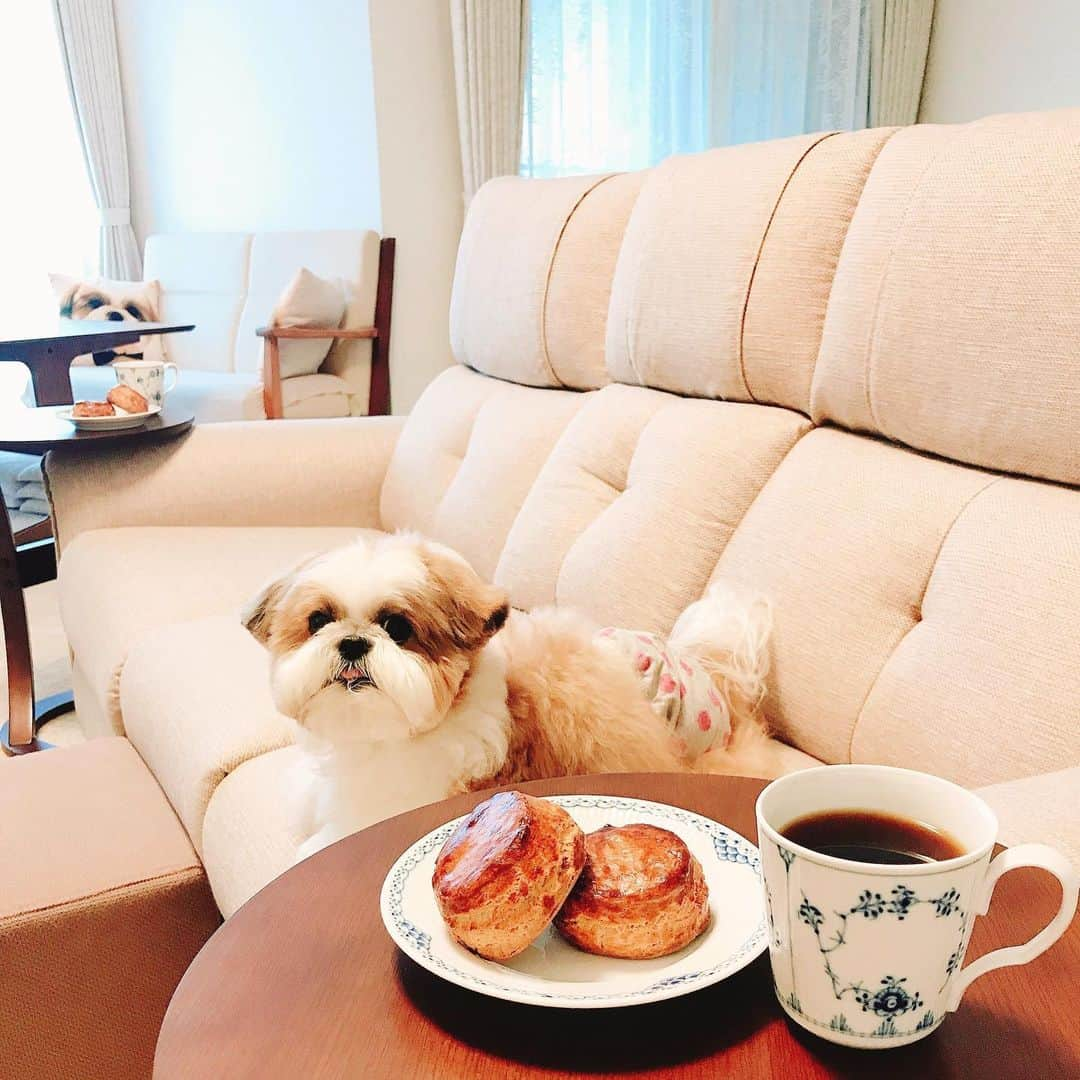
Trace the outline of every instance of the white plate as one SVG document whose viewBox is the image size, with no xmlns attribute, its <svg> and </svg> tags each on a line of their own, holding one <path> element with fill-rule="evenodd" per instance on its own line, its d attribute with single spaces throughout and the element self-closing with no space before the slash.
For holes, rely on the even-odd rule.
<svg viewBox="0 0 1080 1080">
<path fill-rule="evenodd" d="M 431 884 L 436 855 L 461 818 L 439 827 L 408 848 L 391 867 L 381 890 L 381 917 L 395 943 L 418 964 L 449 982 L 500 999 L 552 1007 L 601 1008 L 647 1003 L 683 995 L 720 981 L 747 965 L 768 946 L 759 855 L 756 846 L 723 825 L 684 809 L 654 802 L 611 796 L 569 795 L 550 799 L 567 810 L 587 833 L 608 824 L 648 822 L 678 834 L 703 866 L 713 916 L 709 928 L 695 941 L 676 954 L 653 960 L 628 960 L 593 956 L 568 945 L 551 926 L 526 951 L 505 964 L 484 960 L 453 942 L 438 910 Z"/>
<path fill-rule="evenodd" d="M 120 414 L 111 416 L 91 417 L 74 417 L 70 408 L 58 410 L 57 415 L 60 419 L 72 422 L 79 430 L 118 430 L 140 426 L 152 417 L 160 413 L 162 409 L 158 406 L 150 406 L 146 412 L 134 414 Z"/>
</svg>

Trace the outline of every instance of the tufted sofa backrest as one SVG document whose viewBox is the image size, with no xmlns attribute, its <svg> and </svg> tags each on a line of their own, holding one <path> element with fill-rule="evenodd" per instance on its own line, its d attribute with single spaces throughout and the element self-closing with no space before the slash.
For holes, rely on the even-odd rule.
<svg viewBox="0 0 1080 1080">
<path fill-rule="evenodd" d="M 603 622 L 662 631 L 718 576 L 739 579 L 772 598 L 776 617 L 768 717 L 786 740 L 824 760 L 920 765 L 974 786 L 1080 761 L 1080 491 L 1080 326 L 1073 295 L 1080 270 L 1080 110 L 955 125 L 806 136 L 670 159 L 648 172 L 626 176 L 493 181 L 476 195 L 462 236 L 451 316 L 451 340 L 459 364 L 435 380 L 408 419 L 381 494 L 384 526 L 417 528 L 456 547 L 522 607 L 571 604 Z"/>
</svg>

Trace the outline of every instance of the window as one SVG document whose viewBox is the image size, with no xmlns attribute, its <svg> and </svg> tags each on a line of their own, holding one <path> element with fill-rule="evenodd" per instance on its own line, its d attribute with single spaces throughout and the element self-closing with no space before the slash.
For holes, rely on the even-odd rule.
<svg viewBox="0 0 1080 1080">
<path fill-rule="evenodd" d="M 3 149 L 0 188 L 0 317 L 7 322 L 31 313 L 57 313 L 47 276 L 51 270 L 83 276 L 97 272 L 98 214 L 93 199 L 67 85 L 50 2 L 19 3 L 8 14 L 0 43 L 0 145 Z"/>
<path fill-rule="evenodd" d="M 868 107 L 869 0 L 530 0 L 530 57 L 526 69 L 521 174 L 538 177 L 647 167 L 672 154 L 816 130 L 865 127 Z"/>
</svg>

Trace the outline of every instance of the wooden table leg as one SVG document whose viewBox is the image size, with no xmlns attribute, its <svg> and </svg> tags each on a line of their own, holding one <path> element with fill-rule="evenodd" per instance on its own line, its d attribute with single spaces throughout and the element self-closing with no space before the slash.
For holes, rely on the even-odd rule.
<svg viewBox="0 0 1080 1080">
<path fill-rule="evenodd" d="M 16 549 L 7 509 L 4 505 L 0 525 L 0 607 L 6 652 L 7 680 L 7 722 L 0 733 L 0 740 L 11 753 L 21 753 L 35 748 L 33 675 L 28 627 L 23 592 L 18 571 Z"/>
<path fill-rule="evenodd" d="M 74 401 L 70 378 L 70 366 L 72 361 L 86 350 L 84 344 L 80 351 L 72 351 L 75 345 L 53 345 L 27 346 L 27 354 L 21 359 L 29 367 L 37 406 L 45 406 L 70 404 Z"/>
</svg>

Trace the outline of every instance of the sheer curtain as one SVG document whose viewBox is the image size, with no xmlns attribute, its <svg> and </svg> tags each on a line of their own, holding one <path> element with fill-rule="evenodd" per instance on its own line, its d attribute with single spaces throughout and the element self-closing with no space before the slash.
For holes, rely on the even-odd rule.
<svg viewBox="0 0 1080 1080">
<path fill-rule="evenodd" d="M 11 327 L 24 322 L 32 326 L 36 317 L 55 318 L 58 309 L 47 276 L 53 270 L 81 277 L 97 273 L 98 217 L 71 108 L 51 5 L 39 2 L 15 5 L 5 16 L 5 31 L 0 37 L 0 123 L 0 324 Z M 0 409 L 18 400 L 29 376 L 24 366 L 5 362 L 0 365 Z"/>
<path fill-rule="evenodd" d="M 642 168 L 674 153 L 824 129 L 866 127 L 869 96 L 870 0 L 530 0 L 530 61 L 527 67 L 521 173 L 533 176 Z"/>
</svg>

